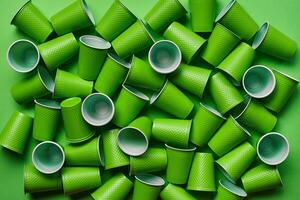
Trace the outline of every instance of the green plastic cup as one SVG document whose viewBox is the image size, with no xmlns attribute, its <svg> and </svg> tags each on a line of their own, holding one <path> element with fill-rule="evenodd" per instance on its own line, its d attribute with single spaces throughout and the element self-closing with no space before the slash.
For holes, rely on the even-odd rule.
<svg viewBox="0 0 300 200">
<path fill-rule="evenodd" d="M 47 174 L 52 174 L 57 172 L 63 167 L 65 160 L 65 156 L 64 151 L 61 146 L 57 143 L 50 141 L 45 141 L 40 143 L 33 149 L 32 154 L 32 162 L 36 169 L 42 173 Z"/>
<path fill-rule="evenodd" d="M 206 40 L 181 24 L 177 22 L 173 22 L 166 30 L 163 35 L 163 37 L 174 42 L 180 48 L 182 55 L 183 60 L 184 60 L 188 63 L 190 63 L 196 55 L 197 55 L 201 48 L 206 42 Z"/>
<path fill-rule="evenodd" d="M 12 69 L 13 69 L 17 72 L 22 73 L 27 73 L 32 71 L 38 66 L 40 59 L 40 54 L 38 48 L 32 41 L 24 39 L 20 39 L 12 43 L 8 49 L 7 54 L 7 59 L 8 63 Z"/>
<path fill-rule="evenodd" d="M 85 97 L 91 94 L 93 90 L 93 83 L 92 81 L 88 81 L 81 78 L 79 76 L 69 72 L 57 69 L 59 70 L 56 71 L 55 84 L 53 95 L 54 98 L 63 98 L 80 97 Z"/>
<path fill-rule="evenodd" d="M 137 18 L 136 17 L 120 0 L 115 0 L 112 4 L 110 8 L 109 8 L 101 19 L 97 24 L 95 29 L 105 40 L 110 41 L 111 41 L 121 34 L 124 31 L 131 25 L 135 22 Z"/>
<path fill-rule="evenodd" d="M 227 179 L 234 183 L 239 179 L 256 158 L 256 150 L 247 142 L 245 142 L 232 150 L 228 153 L 226 154 L 222 157 L 217 160 L 216 163 L 221 171 Z"/>
<path fill-rule="evenodd" d="M 44 99 L 39 99 L 35 100 L 35 108 L 33 126 L 32 134 L 33 138 L 39 141 L 43 141 L 52 140 L 55 138 L 61 118 L 61 110 L 60 103 L 56 101 L 52 100 Z"/>
<path fill-rule="evenodd" d="M 160 198 L 163 200 L 196 200 L 196 198 L 194 197 L 184 189 L 181 187 L 174 185 L 170 183 L 161 191 L 160 196 Z"/>
<path fill-rule="evenodd" d="M 261 161 L 269 165 L 278 165 L 282 163 L 282 162 L 286 160 L 289 154 L 289 143 L 287 138 L 283 135 L 279 133 L 275 132 L 271 132 L 262 136 L 257 143 L 257 154 Z"/>
<path fill-rule="evenodd" d="M 156 200 L 158 197 L 162 188 L 165 183 L 164 179 L 158 176 L 153 175 L 149 174 L 143 174 L 135 176 L 135 180 L 134 185 L 132 200 L 141 200 L 139 199 L 148 200 Z"/>
<path fill-rule="evenodd" d="M 230 30 L 218 23 L 213 30 L 207 42 L 207 44 L 204 48 L 201 54 L 201 57 L 207 62 L 215 67 L 217 67 L 226 57 L 235 47 L 240 41 L 239 37 L 232 32 Z"/>
<path fill-rule="evenodd" d="M 101 136 L 99 136 L 95 138 L 84 143 L 79 145 L 73 144 L 69 144 L 64 147 L 66 163 L 69 166 L 104 166 L 104 153 Z"/>
<path fill-rule="evenodd" d="M 243 87 L 247 94 L 252 97 L 257 98 L 265 98 L 271 94 L 273 92 L 276 85 L 276 79 L 274 74 L 271 69 L 265 66 L 261 65 L 256 65 L 251 67 L 244 73 L 242 81 Z"/>
<path fill-rule="evenodd" d="M 171 75 L 170 79 L 173 83 L 182 88 L 201 98 L 202 98 L 205 89 L 212 71 L 208 69 L 203 68 L 196 66 L 187 65 L 183 63 L 182 63 L 176 71 Z"/>
<path fill-rule="evenodd" d="M 263 102 L 264 106 L 273 111 L 277 113 L 279 113 L 287 103 L 290 98 L 294 93 L 300 81 L 282 72 L 272 69 L 276 79 L 276 85 L 273 92 L 267 98 L 263 99 Z"/>
<path fill-rule="evenodd" d="M 216 18 L 216 22 L 220 23 L 232 31 L 236 34 L 242 39 L 246 41 L 250 40 L 255 34 L 256 33 L 258 29 L 258 25 L 242 6 L 239 4 L 237 0 L 231 0 L 221 11 Z"/>
<path fill-rule="evenodd" d="M 240 91 L 225 77 L 222 73 L 218 72 L 211 77 L 208 86 L 208 90 L 211 96 L 221 114 L 225 114 L 226 113 L 238 105 L 243 102 L 244 98 Z"/>
<path fill-rule="evenodd" d="M 149 100 L 149 98 L 144 94 L 138 90 L 130 86 L 124 85 L 123 85 L 120 93 L 115 103 L 115 114 L 113 119 L 113 123 L 118 126 L 121 127 L 127 126 L 129 123 L 133 121 L 136 117 L 142 110 Z"/>
<path fill-rule="evenodd" d="M 218 185 L 217 193 L 214 199 L 215 200 L 241 200 L 247 197 L 247 193 L 241 188 L 233 183 L 225 179 L 221 179 L 219 182 L 219 187 Z"/>
<path fill-rule="evenodd" d="M 282 187 L 283 185 L 281 177 L 277 167 L 261 164 L 251 169 L 244 174 L 241 179 L 244 188 L 247 193 L 253 193 L 258 192 L 275 189 Z"/>
<path fill-rule="evenodd" d="M 252 64 L 254 60 L 255 56 L 255 51 L 252 47 L 247 44 L 243 42 L 241 42 L 223 61 L 219 64 L 217 68 L 228 74 L 235 82 L 235 83 L 239 85 L 245 72 Z"/>
<path fill-rule="evenodd" d="M 42 173 L 35 169 L 36 168 L 32 165 L 25 165 L 24 168 L 24 190 L 25 194 L 28 193 L 36 193 L 52 191 L 58 191 L 62 190 L 63 186 L 62 185 L 62 180 L 60 174 L 56 173 L 56 174 L 47 175 Z"/>
<path fill-rule="evenodd" d="M 183 119 L 184 119 L 189 116 L 189 115 L 192 111 L 194 107 L 194 103 L 181 91 L 174 85 L 169 81 L 167 80 L 164 85 L 162 89 L 160 91 L 153 94 L 150 100 L 150 105 L 153 105 L 168 113 L 173 115 L 178 118 Z"/>
<path fill-rule="evenodd" d="M 212 32 L 214 25 L 215 14 L 216 6 L 216 0 L 189 0 L 190 15 L 192 28 L 194 32 L 204 33 L 211 32 Z"/>
<path fill-rule="evenodd" d="M 86 28 L 90 26 L 95 26 L 95 22 L 94 18 L 85 1 L 86 0 L 76 0 L 71 4 L 59 11 L 54 15 L 52 16 L 50 20 L 55 31 L 58 35 L 61 35 L 75 31 Z"/>
<path fill-rule="evenodd" d="M 208 142 L 209 140 L 217 130 L 226 119 L 224 116 L 223 116 L 217 111 L 212 108 L 211 108 L 206 105 L 200 103 L 200 106 L 195 115 L 193 119 L 190 135 L 190 141 L 194 144 L 201 147 L 205 146 Z"/>
<path fill-rule="evenodd" d="M 99 37 L 91 35 L 84 35 L 79 38 L 80 43 L 79 54 L 78 69 L 78 73 L 80 77 L 86 80 L 94 81 L 97 78 L 103 64 L 104 63 L 107 56 L 107 53 L 111 46 L 111 44 L 103 39 Z"/>
<path fill-rule="evenodd" d="M 61 102 L 62 116 L 66 136 L 67 140 L 71 143 L 77 143 L 85 141 L 89 139 L 95 134 L 95 130 L 93 130 L 93 128 L 87 124 L 82 116 L 81 111 L 81 107 L 82 103 L 81 98 L 77 97 L 72 97 Z"/>
<path fill-rule="evenodd" d="M 109 97 L 113 97 L 116 91 L 120 88 L 122 84 L 125 81 L 129 68 L 130 70 L 131 64 L 124 60 L 120 58 L 116 55 L 111 53 L 108 53 L 108 57 L 107 57 L 105 62 L 94 85 L 94 89 L 99 92 L 108 95 Z"/>
<path fill-rule="evenodd" d="M 119 147 L 117 141 L 119 130 L 120 129 L 115 129 L 107 131 L 106 131 L 102 133 L 103 141 L 104 161 L 105 170 L 116 168 L 124 166 L 129 165 L 129 158 Z"/>
<path fill-rule="evenodd" d="M 192 120 L 171 119 L 165 118 L 158 119 L 160 118 L 153 120 L 152 132 L 152 136 L 155 140 L 166 143 L 173 146 L 185 148 L 188 147 L 189 139 L 190 132 L 192 124 Z"/>
<path fill-rule="evenodd" d="M 184 184 L 187 182 L 194 155 L 196 148 L 196 147 L 181 149 L 170 146 L 166 144 L 167 157 L 168 161 L 166 172 L 166 177 L 169 183 L 178 184 Z"/>
<path fill-rule="evenodd" d="M 99 188 L 91 194 L 94 200 L 112 199 L 115 200 L 124 200 L 127 196 L 131 190 L 133 186 L 133 184 L 126 176 L 121 173 L 117 173 L 116 175 L 111 178 L 106 182 Z"/>
<path fill-rule="evenodd" d="M 69 195 L 78 193 L 91 190 L 96 188 L 100 186 L 101 185 L 101 181 L 100 170 L 98 167 L 66 167 L 62 169 L 62 177 L 63 187 L 64 193 Z"/>
<path fill-rule="evenodd" d="M 127 58 L 149 47 L 153 44 L 153 40 L 147 30 L 144 24 L 141 20 L 138 19 L 138 20 L 112 41 L 112 44 L 113 48 L 119 57 L 123 58 Z"/>
<path fill-rule="evenodd" d="M 132 57 L 131 65 L 130 69 L 126 78 L 125 83 L 136 87 L 148 89 L 156 91 L 160 90 L 165 82 L 165 76 L 158 73 L 154 70 L 151 67 L 149 63 L 135 56 Z"/>
<path fill-rule="evenodd" d="M 14 16 L 11 21 L 11 24 L 15 25 L 18 29 L 25 33 L 29 36 L 36 40 L 37 42 L 41 43 L 47 40 L 49 36 L 53 33 L 53 28 L 49 21 L 48 20 L 38 8 L 32 4 L 31 0 L 28 0 L 17 12 Z"/>
<path fill-rule="evenodd" d="M 208 143 L 208 145 L 213 152 L 219 156 L 219 157 L 224 155 L 242 142 L 249 138 L 252 135 L 243 127 L 230 115 L 227 120 L 219 129 L 216 133 L 210 140 Z"/>
<path fill-rule="evenodd" d="M 38 48 L 41 56 L 47 68 L 51 71 L 53 71 L 61 65 L 72 58 L 77 55 L 79 48 L 79 46 L 76 39 L 73 34 L 74 33 L 70 33 L 53 39 L 42 44 L 38 45 Z"/>
<path fill-rule="evenodd" d="M 26 144 L 31 132 L 33 120 L 31 117 L 17 111 L 15 111 L 11 116 L 2 130 L 1 134 L 0 135 L 0 145 L 3 147 L 20 154 L 23 154 Z"/>
<path fill-rule="evenodd" d="M 253 41 L 252 46 L 255 49 L 271 56 L 285 60 L 290 60 L 295 54 L 297 50 L 297 43 L 292 39 L 283 33 L 278 30 L 267 22 L 265 22 L 260 28 L 256 34 Z"/>
<path fill-rule="evenodd" d="M 198 191 L 215 192 L 216 190 L 215 182 L 214 161 L 213 155 L 210 153 L 195 153 L 194 160 L 193 160 L 191 168 L 187 185 L 187 189 L 189 190 Z"/>
<path fill-rule="evenodd" d="M 140 156 L 136 157 L 131 156 L 130 159 L 130 165 L 129 174 L 131 175 L 140 174 L 163 171 L 166 169 L 167 165 L 167 154 L 165 148 L 151 147 L 144 154 Z"/>
</svg>

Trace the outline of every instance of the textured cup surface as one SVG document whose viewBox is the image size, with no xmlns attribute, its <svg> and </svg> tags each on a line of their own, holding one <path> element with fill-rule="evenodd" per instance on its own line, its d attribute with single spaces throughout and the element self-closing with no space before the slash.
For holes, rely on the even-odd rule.
<svg viewBox="0 0 300 200">
<path fill-rule="evenodd" d="M 217 200 L 241 200 L 248 196 L 247 195 L 247 194 L 243 189 L 236 185 L 226 179 L 221 179 L 219 182 L 219 187 L 218 185 L 217 193 L 214 199 Z"/>
<path fill-rule="evenodd" d="M 174 185 L 170 183 L 162 190 L 162 192 L 160 194 L 160 198 L 163 200 L 196 200 L 196 198 L 194 197 L 184 189 L 182 187 Z"/>
<path fill-rule="evenodd" d="M 189 0 L 190 15 L 192 28 L 194 32 L 198 32 L 202 33 L 205 32 L 210 32 L 213 30 L 215 15 L 216 4 L 216 0 Z"/>
</svg>

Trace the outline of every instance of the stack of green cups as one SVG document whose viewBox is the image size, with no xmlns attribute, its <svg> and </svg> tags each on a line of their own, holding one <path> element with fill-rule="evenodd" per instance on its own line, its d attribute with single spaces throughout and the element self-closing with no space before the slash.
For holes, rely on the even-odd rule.
<svg viewBox="0 0 300 200">
<path fill-rule="evenodd" d="M 170 183 L 162 190 L 162 192 L 160 194 L 160 198 L 163 200 L 196 200 L 196 198 L 194 197 L 181 187 L 174 185 Z"/>
<path fill-rule="evenodd" d="M 229 181 L 225 179 L 221 179 L 219 182 L 219 187 L 218 185 L 217 193 L 214 199 L 215 200 L 241 200 L 248 196 L 247 195 L 247 194 L 243 189 Z"/>
</svg>

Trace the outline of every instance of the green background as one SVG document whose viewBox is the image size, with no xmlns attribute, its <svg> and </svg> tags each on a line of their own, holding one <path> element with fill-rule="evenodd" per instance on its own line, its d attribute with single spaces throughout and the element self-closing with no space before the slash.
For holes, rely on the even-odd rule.
<svg viewBox="0 0 300 200">
<path fill-rule="evenodd" d="M 290 199 L 295 200 L 300 198 L 299 180 L 300 160 L 299 151 L 300 153 L 299 127 L 300 95 L 298 86 L 297 92 L 291 99 L 286 107 L 280 114 L 278 123 L 275 130 L 286 135 L 290 142 L 290 155 L 287 160 L 279 168 L 284 184 L 283 188 L 275 192 L 262 193 L 248 198 L 250 199 L 277 200 Z M 8 65 L 6 61 L 6 51 L 9 45 L 15 40 L 21 38 L 29 38 L 18 31 L 15 27 L 10 25 L 10 21 L 16 10 L 25 1 L 19 0 L 1 0 L 0 13 L 0 23 L 1 27 L 0 36 L 0 87 L 1 95 L 0 106 L 0 130 L 4 126 L 11 113 L 16 109 L 21 110 L 33 116 L 32 110 L 32 106 L 20 106 L 15 103 L 10 94 L 10 89 L 12 85 L 23 77 L 12 70 Z M 264 21 L 268 21 L 273 25 L 287 34 L 296 40 L 299 47 L 300 43 L 300 11 L 300 0 L 238 0 L 242 4 L 261 26 Z M 24 195 L 23 188 L 23 168 L 24 162 L 30 162 L 30 152 L 35 144 L 32 138 L 26 150 L 26 156 L 19 156 L 0 147 L 0 200 L 7 200 L 32 199 L 71 199 L 60 194 L 34 195 Z M 300 57 L 298 52 L 294 59 L 290 62 L 286 62 L 259 55 L 255 62 L 257 64 L 263 64 L 280 70 L 300 79 Z M 33 0 L 34 4 L 49 18 L 60 9 L 69 4 L 73 0 Z M 124 4 L 141 19 L 145 14 L 154 4 L 157 0 L 123 0 Z M 94 16 L 97 22 L 108 8 L 113 0 L 86 0 Z M 71 62 L 63 66 L 66 69 L 74 69 L 75 62 Z M 224 0 L 218 0 L 218 11 L 228 1 Z M 58 136 L 58 141 L 64 143 L 64 135 L 61 130 Z M 185 7 L 188 7 L 188 0 L 181 0 Z M 258 135 L 254 133 L 253 142 L 257 139 Z"/>
</svg>

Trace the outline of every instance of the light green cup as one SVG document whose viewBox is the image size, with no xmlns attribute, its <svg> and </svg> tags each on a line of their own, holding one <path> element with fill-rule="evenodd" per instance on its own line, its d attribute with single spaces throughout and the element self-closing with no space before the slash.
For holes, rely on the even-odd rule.
<svg viewBox="0 0 300 200">
<path fill-rule="evenodd" d="M 17 111 L 15 111 L 11 116 L 2 130 L 0 136 L 0 145 L 5 148 L 20 154 L 23 154 L 24 150 L 25 150 L 26 144 L 31 132 L 32 127 L 33 119 L 29 116 Z"/>
<path fill-rule="evenodd" d="M 164 179 L 158 176 L 153 175 L 149 174 L 142 174 L 135 176 L 135 180 L 134 185 L 132 200 L 141 200 L 139 199 L 148 200 L 156 200 L 158 197 L 162 188 L 165 183 Z"/>
<path fill-rule="evenodd" d="M 45 174 L 52 174 L 57 172 L 63 167 L 65 160 L 65 156 L 64 151 L 61 146 L 57 143 L 50 141 L 45 141 L 40 143 L 33 149 L 32 154 L 32 162 L 36 169 L 41 172 Z"/>
<path fill-rule="evenodd" d="M 60 123 L 61 117 L 61 110 L 60 103 L 56 101 L 52 100 L 44 99 L 36 99 L 38 100 L 33 100 L 35 101 L 35 105 L 34 118 L 32 134 L 33 138 L 39 141 L 43 141 L 52 140 L 55 138 L 58 127 Z"/>
<path fill-rule="evenodd" d="M 97 24 L 95 29 L 104 39 L 108 41 L 112 41 L 114 39 L 119 35 L 126 29 L 135 22 L 137 18 L 136 17 L 120 0 L 115 0 L 112 4 L 111 6 Z"/>
<path fill-rule="evenodd" d="M 107 56 L 107 53 L 111 46 L 111 44 L 103 39 L 99 37 L 91 35 L 84 35 L 79 38 L 80 44 L 79 54 L 78 69 L 78 73 L 80 77 L 86 80 L 94 81 L 97 78 L 103 64 Z"/>
<path fill-rule="evenodd" d="M 196 198 L 194 197 L 184 189 L 181 187 L 174 185 L 170 183 L 161 191 L 160 196 L 160 198 L 163 200 L 196 200 Z"/>
<path fill-rule="evenodd" d="M 95 22 L 94 18 L 85 1 L 86 0 L 76 0 L 71 4 L 57 12 L 56 14 L 52 16 L 50 20 L 55 31 L 58 35 L 62 35 L 68 33 L 92 26 L 95 26 Z"/>
<path fill-rule="evenodd" d="M 243 189 L 229 181 L 225 179 L 221 179 L 220 181 L 219 179 L 219 185 L 217 191 L 217 193 L 214 199 L 215 200 L 241 200 L 247 197 L 247 194 Z"/>
<path fill-rule="evenodd" d="M 81 98 L 77 97 L 72 97 L 61 102 L 62 116 L 66 136 L 67 140 L 71 143 L 77 143 L 85 141 L 89 139 L 95 134 L 95 130 L 93 130 L 93 128 L 87 124 L 82 116 L 81 111 L 81 107 L 82 103 Z"/>
</svg>

